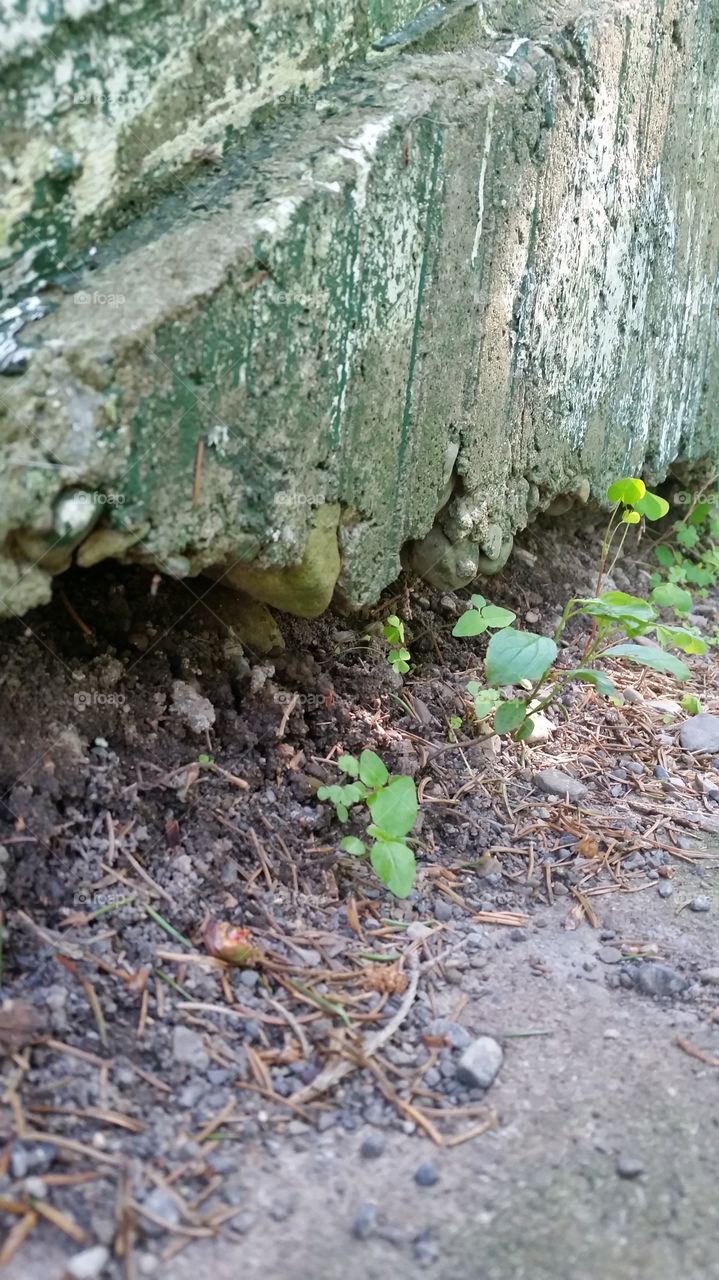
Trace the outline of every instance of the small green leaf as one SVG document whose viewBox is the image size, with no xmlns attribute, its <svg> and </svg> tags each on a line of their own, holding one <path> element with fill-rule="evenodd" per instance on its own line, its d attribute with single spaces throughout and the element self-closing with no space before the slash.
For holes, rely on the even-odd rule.
<svg viewBox="0 0 719 1280">
<path fill-rule="evenodd" d="M 530 632 L 519 632 L 510 627 L 495 633 L 489 642 L 485 663 L 486 676 L 492 685 L 513 685 L 525 678 L 535 681 L 545 673 L 555 660 L 558 652 L 556 643 L 550 638 Z"/>
<path fill-rule="evenodd" d="M 644 497 L 646 490 L 644 483 L 641 479 L 626 477 L 616 481 L 608 487 L 606 494 L 608 500 L 613 503 L 622 503 L 628 506 L 633 506 Z"/>
<path fill-rule="evenodd" d="M 510 625 L 516 620 L 516 614 L 510 610 L 494 605 L 488 605 L 482 609 L 482 617 L 487 626 L 494 629 L 501 629 Z"/>
<path fill-rule="evenodd" d="M 530 737 L 534 727 L 534 721 L 532 716 L 527 716 L 514 734 L 515 741 L 524 741 Z"/>
<path fill-rule="evenodd" d="M 199 764 L 207 766 L 214 764 L 213 757 L 207 754 L 200 754 L 197 759 Z"/>
<path fill-rule="evenodd" d="M 342 839 L 339 848 L 355 856 L 364 856 L 367 851 L 366 847 L 363 842 L 356 837 L 352 836 L 347 836 Z"/>
<path fill-rule="evenodd" d="M 626 509 L 623 513 L 622 518 L 622 522 L 628 525 L 635 525 L 640 523 L 641 517 L 636 510 Z"/>
<path fill-rule="evenodd" d="M 413 780 L 405 775 L 392 779 L 388 785 L 369 797 L 367 802 L 374 823 L 392 837 L 407 835 L 414 824 L 418 810 L 416 788 Z"/>
<path fill-rule="evenodd" d="M 370 852 L 371 863 L 379 878 L 395 896 L 402 898 L 407 897 L 413 887 L 416 874 L 416 865 L 414 853 L 409 847 L 400 842 L 382 839 L 375 843 Z"/>
<path fill-rule="evenodd" d="M 667 514 L 670 508 L 669 502 L 660 496 L 647 491 L 641 499 L 634 503 L 635 511 L 642 515 L 647 519 L 653 521 L 661 519 Z"/>
<path fill-rule="evenodd" d="M 352 777 L 356 778 L 359 774 L 359 762 L 355 756 L 344 754 L 337 759 L 337 765 L 340 770 Z"/>
<path fill-rule="evenodd" d="M 452 635 L 456 637 L 465 637 L 478 635 L 486 631 L 488 624 L 481 613 L 475 609 L 468 610 L 459 618 L 452 631 Z"/>
<path fill-rule="evenodd" d="M 657 560 L 663 567 L 670 567 L 674 562 L 674 554 L 671 549 L 664 545 L 654 547 L 654 553 Z"/>
<path fill-rule="evenodd" d="M 701 713 L 701 704 L 699 698 L 692 694 L 684 694 L 680 700 L 681 707 L 690 715 L 697 715 Z"/>
<path fill-rule="evenodd" d="M 384 786 L 389 778 L 388 770 L 379 756 L 370 750 L 366 750 L 361 753 L 359 763 L 359 773 L 361 781 L 373 790 Z"/>
<path fill-rule="evenodd" d="M 672 583 L 667 582 L 655 587 L 651 593 L 652 600 L 661 607 L 671 608 L 680 613 L 688 613 L 691 609 L 693 601 L 690 592 Z"/>
<path fill-rule="evenodd" d="M 470 601 L 472 605 L 475 609 L 481 610 L 487 603 L 485 599 L 481 594 L 475 594 L 470 597 Z"/>
<path fill-rule="evenodd" d="M 656 631 L 657 640 L 660 644 L 677 647 L 686 654 L 699 655 L 706 652 L 707 645 L 698 632 L 683 628 L 668 626 L 657 626 Z"/>
<path fill-rule="evenodd" d="M 625 621 L 636 623 L 650 623 L 656 618 L 656 612 L 649 602 L 620 591 L 608 591 L 595 598 L 584 599 L 579 602 L 583 605 L 582 612 L 589 616 L 601 619 Z"/>
<path fill-rule="evenodd" d="M 496 733 L 500 735 L 511 732 L 519 728 L 526 717 L 526 705 L 523 699 L 517 699 L 503 702 L 496 709 L 494 720 L 494 728 Z"/>
<path fill-rule="evenodd" d="M 592 684 L 600 695 L 607 697 L 613 700 L 618 700 L 618 694 L 615 686 L 611 680 L 603 673 L 590 668 L 580 668 L 567 673 L 569 678 Z"/>
<path fill-rule="evenodd" d="M 348 810 L 346 806 L 342 803 L 338 803 L 336 807 L 336 813 L 338 818 L 340 822 L 346 822 L 348 819 Z"/>
<path fill-rule="evenodd" d="M 683 680 L 689 678 L 691 673 L 688 667 L 674 655 L 658 648 L 635 645 L 628 643 L 623 643 L 615 646 L 606 651 L 604 656 L 611 657 L 624 657 L 641 665 L 660 671 L 668 671 L 678 679 Z"/>
<path fill-rule="evenodd" d="M 480 684 L 476 681 L 469 681 L 466 687 L 468 692 L 471 696 L 475 696 L 479 694 L 481 690 Z"/>
<path fill-rule="evenodd" d="M 689 549 L 695 548 L 700 539 L 700 535 L 695 527 L 687 525 L 678 525 L 676 531 L 676 539 L 680 546 Z"/>
</svg>

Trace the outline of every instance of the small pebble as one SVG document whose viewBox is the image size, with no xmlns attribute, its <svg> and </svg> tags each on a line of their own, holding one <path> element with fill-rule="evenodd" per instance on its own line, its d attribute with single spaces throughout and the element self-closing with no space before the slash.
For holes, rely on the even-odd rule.
<svg viewBox="0 0 719 1280">
<path fill-rule="evenodd" d="M 632 687 L 628 687 L 623 690 L 622 693 L 625 703 L 632 704 L 640 704 L 644 702 L 644 698 L 640 692 Z"/>
<path fill-rule="evenodd" d="M 654 768 L 653 773 L 655 778 L 664 781 L 670 781 L 670 774 L 662 765 L 658 764 Z"/>
<path fill-rule="evenodd" d="M 567 797 L 571 803 L 577 803 L 587 795 L 587 787 L 575 778 L 557 769 L 549 768 L 535 774 L 533 780 L 535 785 L 544 792 L 562 797 Z"/>
<path fill-rule="evenodd" d="M 673 895 L 673 886 L 668 880 L 663 880 L 658 886 L 657 892 L 661 898 L 666 899 Z"/>
<path fill-rule="evenodd" d="M 385 1149 L 386 1142 L 385 1135 L 380 1132 L 372 1132 L 365 1137 L 361 1145 L 360 1152 L 361 1157 L 365 1159 L 375 1159 L 381 1156 Z"/>
<path fill-rule="evenodd" d="M 480 1036 L 463 1051 L 455 1074 L 459 1083 L 471 1088 L 475 1087 L 485 1089 L 490 1087 L 503 1063 L 503 1052 L 501 1046 L 496 1040 L 488 1036 Z"/>
<path fill-rule="evenodd" d="M 110 1259 L 109 1249 L 103 1245 L 97 1245 L 76 1254 L 66 1263 L 65 1274 L 69 1280 L 96 1280 L 101 1275 Z"/>
<path fill-rule="evenodd" d="M 620 963 L 622 959 L 622 952 L 617 948 L 609 946 L 603 946 L 597 951 L 597 956 L 600 961 L 605 964 L 612 965 Z"/>
<path fill-rule="evenodd" d="M 415 1172 L 414 1176 L 414 1180 L 417 1185 L 424 1187 L 429 1187 L 435 1185 L 439 1179 L 439 1171 L 434 1163 L 428 1162 L 419 1166 Z"/>
<path fill-rule="evenodd" d="M 360 1207 L 355 1217 L 352 1227 L 352 1235 L 359 1240 L 365 1240 L 376 1231 L 378 1211 L 376 1205 L 372 1203 L 366 1203 Z"/>
<path fill-rule="evenodd" d="M 616 1171 L 620 1178 L 630 1180 L 635 1179 L 643 1173 L 644 1169 L 643 1163 L 638 1157 L 631 1155 L 621 1155 L 616 1162 Z"/>
<path fill-rule="evenodd" d="M 699 913 L 710 912 L 711 904 L 709 898 L 705 896 L 698 896 L 689 902 L 689 908 L 692 912 Z"/>
<path fill-rule="evenodd" d="M 719 985 L 719 968 L 707 968 L 709 969 L 702 970 L 699 975 L 701 982 L 710 985 Z"/>
</svg>

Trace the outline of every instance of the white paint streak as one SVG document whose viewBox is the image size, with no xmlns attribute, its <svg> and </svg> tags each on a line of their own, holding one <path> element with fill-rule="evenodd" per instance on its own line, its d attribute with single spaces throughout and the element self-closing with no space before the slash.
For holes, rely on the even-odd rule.
<svg viewBox="0 0 719 1280">
<path fill-rule="evenodd" d="M 487 167 L 491 146 L 491 134 L 494 110 L 494 99 L 490 99 L 487 112 L 482 159 L 478 187 L 478 220 L 475 232 L 470 264 L 475 265 L 479 249 L 483 229 L 484 215 L 484 189 Z"/>
</svg>

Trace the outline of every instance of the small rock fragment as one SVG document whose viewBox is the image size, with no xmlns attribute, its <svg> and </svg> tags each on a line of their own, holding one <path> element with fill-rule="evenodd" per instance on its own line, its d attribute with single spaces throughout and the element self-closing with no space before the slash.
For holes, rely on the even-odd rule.
<svg viewBox="0 0 719 1280">
<path fill-rule="evenodd" d="M 632 687 L 629 687 L 622 690 L 622 693 L 625 703 L 632 704 L 640 704 L 644 702 L 643 696 L 639 691 Z"/>
<path fill-rule="evenodd" d="M 149 1218 L 142 1218 L 143 1230 L 149 1235 L 155 1236 L 160 1234 L 164 1228 L 161 1224 L 166 1224 L 167 1230 L 178 1224 L 180 1220 L 180 1208 L 175 1198 L 164 1187 L 155 1187 L 143 1201 L 143 1207 L 155 1218 L 161 1220 L 156 1222 Z"/>
<path fill-rule="evenodd" d="M 183 1065 L 192 1066 L 199 1071 L 203 1071 L 209 1066 L 210 1060 L 203 1044 L 201 1035 L 190 1028 L 183 1025 L 176 1025 L 173 1032 L 172 1051 L 175 1061 Z"/>
<path fill-rule="evenodd" d="M 696 913 L 702 913 L 709 912 L 711 907 L 710 899 L 707 896 L 699 895 L 689 902 L 689 910 Z"/>
<path fill-rule="evenodd" d="M 719 985 L 719 967 L 715 968 L 709 968 L 701 971 L 699 977 L 702 983 L 709 985 Z"/>
<path fill-rule="evenodd" d="M 666 899 L 673 895 L 673 887 L 670 881 L 664 880 L 658 885 L 658 893 L 661 898 Z"/>
<path fill-rule="evenodd" d="M 371 1203 L 367 1203 L 361 1206 L 355 1217 L 352 1227 L 352 1235 L 359 1240 L 365 1240 L 376 1231 L 378 1212 L 376 1204 Z"/>
<path fill-rule="evenodd" d="M 524 739 L 529 745 L 539 745 L 547 742 L 556 730 L 556 726 L 550 719 L 540 712 L 532 712 L 530 716 L 532 727 L 530 734 Z"/>
<path fill-rule="evenodd" d="M 96 1245 L 82 1251 L 70 1259 L 66 1265 L 65 1274 L 68 1280 L 97 1280 L 109 1262 L 110 1256 L 109 1249 L 103 1245 Z"/>
<path fill-rule="evenodd" d="M 622 952 L 617 948 L 609 946 L 604 946 L 599 949 L 597 953 L 597 958 L 605 964 L 613 965 L 622 961 Z"/>
<path fill-rule="evenodd" d="M 663 997 L 679 994 L 685 990 L 689 984 L 689 980 L 684 977 L 669 966 L 658 962 L 643 962 L 637 966 L 634 966 L 630 975 L 634 977 L 634 983 L 637 989 L 644 994 L 652 996 Z"/>
<path fill-rule="evenodd" d="M 549 768 L 536 773 L 533 780 L 536 786 L 545 792 L 567 798 L 571 802 L 577 803 L 587 795 L 587 787 L 578 780 L 557 769 Z"/>
<path fill-rule="evenodd" d="M 679 743 L 685 750 L 693 752 L 714 752 L 719 751 L 719 716 L 706 713 L 701 713 L 690 718 L 683 723 L 679 732 Z"/>
<path fill-rule="evenodd" d="M 363 1159 L 375 1159 L 379 1157 L 384 1153 L 386 1141 L 384 1133 L 379 1132 L 372 1132 L 365 1137 L 361 1145 L 360 1152 Z"/>
<path fill-rule="evenodd" d="M 430 1161 L 419 1166 L 415 1172 L 414 1176 L 414 1180 L 417 1185 L 424 1187 L 429 1187 L 435 1185 L 439 1179 L 439 1171 L 436 1165 Z"/>
<path fill-rule="evenodd" d="M 456 1075 L 459 1082 L 471 1088 L 489 1088 L 503 1064 L 503 1051 L 501 1045 L 490 1036 L 480 1036 L 464 1050 L 457 1067 Z"/>
<path fill-rule="evenodd" d="M 619 1157 L 616 1163 L 616 1172 L 622 1179 L 633 1180 L 640 1176 L 644 1170 L 643 1162 L 637 1157 L 629 1154 L 624 1154 Z"/>
<path fill-rule="evenodd" d="M 204 733 L 215 724 L 215 711 L 211 702 L 197 691 L 192 685 L 180 680 L 173 680 L 172 708 L 175 713 L 191 731 L 200 734 Z"/>
</svg>

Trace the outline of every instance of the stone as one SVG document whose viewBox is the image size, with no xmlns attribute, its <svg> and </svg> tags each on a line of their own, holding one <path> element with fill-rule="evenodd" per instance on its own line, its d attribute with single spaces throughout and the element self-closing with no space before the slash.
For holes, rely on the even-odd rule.
<svg viewBox="0 0 719 1280">
<path fill-rule="evenodd" d="M 707 896 L 701 895 L 696 897 L 689 902 L 689 910 L 695 913 L 705 913 L 710 911 L 711 907 L 710 899 Z"/>
<path fill-rule="evenodd" d="M 360 1154 L 363 1159 L 375 1159 L 380 1157 L 384 1152 L 386 1144 L 386 1139 L 384 1133 L 375 1131 L 367 1135 L 363 1140 L 360 1149 Z"/>
<path fill-rule="evenodd" d="M 86 1249 L 70 1258 L 65 1265 L 65 1275 L 68 1280 L 95 1280 L 102 1275 L 110 1260 L 110 1251 L 105 1245 L 96 1245 Z"/>
<path fill-rule="evenodd" d="M 202 695 L 191 685 L 183 681 L 175 679 L 172 684 L 172 710 L 191 731 L 198 734 L 205 734 L 215 723 L 215 710 L 209 700 Z"/>
<path fill-rule="evenodd" d="M 679 742 L 684 749 L 691 752 L 719 752 L 719 716 L 706 713 L 701 713 L 690 718 L 683 723 L 679 731 Z"/>
<path fill-rule="evenodd" d="M 673 887 L 670 881 L 663 879 L 657 887 L 657 891 L 660 897 L 664 899 L 667 899 L 673 895 Z"/>
<path fill-rule="evenodd" d="M 378 1210 L 376 1205 L 370 1202 L 362 1205 L 355 1216 L 352 1226 L 352 1235 L 359 1240 L 366 1240 L 376 1231 L 378 1220 Z"/>
<path fill-rule="evenodd" d="M 427 1026 L 425 1034 L 429 1036 L 439 1038 L 447 1042 L 453 1049 L 466 1049 L 472 1042 L 472 1038 L 467 1030 L 460 1024 L 450 1019 L 444 1018 L 434 1018 Z"/>
<path fill-rule="evenodd" d="M 615 1168 L 619 1177 L 628 1180 L 633 1180 L 639 1177 L 644 1171 L 644 1165 L 640 1158 L 634 1155 L 628 1154 L 622 1154 L 617 1160 Z"/>
<path fill-rule="evenodd" d="M 708 985 L 719 985 L 719 967 L 708 968 L 701 971 L 699 977 L 701 982 Z"/>
<path fill-rule="evenodd" d="M 633 967 L 631 972 L 627 971 L 629 976 L 633 978 L 636 989 L 646 995 L 658 997 L 667 997 L 681 994 L 690 985 L 689 980 L 667 965 L 659 962 L 645 961 Z"/>
<path fill-rule="evenodd" d="M 430 1161 L 419 1166 L 416 1170 L 414 1176 L 414 1180 L 417 1185 L 423 1187 L 430 1187 L 435 1185 L 439 1180 L 439 1171 L 436 1165 Z"/>
<path fill-rule="evenodd" d="M 532 728 L 530 734 L 523 740 L 530 745 L 539 745 L 547 742 L 556 730 L 556 725 L 546 716 L 540 712 L 533 712 L 531 716 Z"/>
<path fill-rule="evenodd" d="M 182 1065 L 189 1066 L 200 1072 L 206 1070 L 210 1063 L 210 1059 L 204 1047 L 202 1037 L 198 1032 L 179 1023 L 173 1030 L 172 1047 L 172 1054 L 175 1061 Z"/>
<path fill-rule="evenodd" d="M 259 601 L 302 617 L 311 618 L 321 615 L 330 603 L 341 568 L 338 540 L 339 504 L 324 504 L 315 512 L 306 536 L 303 555 L 299 563 L 275 568 L 262 568 L 255 564 L 246 565 L 237 560 L 227 571 L 217 570 L 224 583 L 237 587 Z"/>
<path fill-rule="evenodd" d="M 492 1037 L 484 1035 L 479 1037 L 468 1046 L 462 1054 L 456 1069 L 456 1075 L 459 1082 L 467 1087 L 487 1089 L 491 1086 L 502 1065 L 504 1056 L 501 1045 Z"/>
<path fill-rule="evenodd" d="M 181 1211 L 176 1199 L 169 1191 L 162 1187 L 154 1187 L 141 1204 L 154 1218 L 159 1219 L 170 1228 L 178 1224 L 181 1218 Z M 142 1216 L 143 1229 L 149 1236 L 157 1236 L 165 1229 L 160 1223 Z"/>
<path fill-rule="evenodd" d="M 622 958 L 622 952 L 617 948 L 609 946 L 604 946 L 599 949 L 597 953 L 598 958 L 603 964 L 613 965 L 621 962 Z"/>
<path fill-rule="evenodd" d="M 641 704 L 645 701 L 643 695 L 636 689 L 630 686 L 622 690 L 622 695 L 625 703 L 632 705 L 633 704 Z"/>
<path fill-rule="evenodd" d="M 577 779 L 557 769 L 549 768 L 534 774 L 533 783 L 541 790 L 549 794 L 554 794 L 567 799 L 572 803 L 579 803 L 587 794 L 587 787 Z"/>
</svg>

